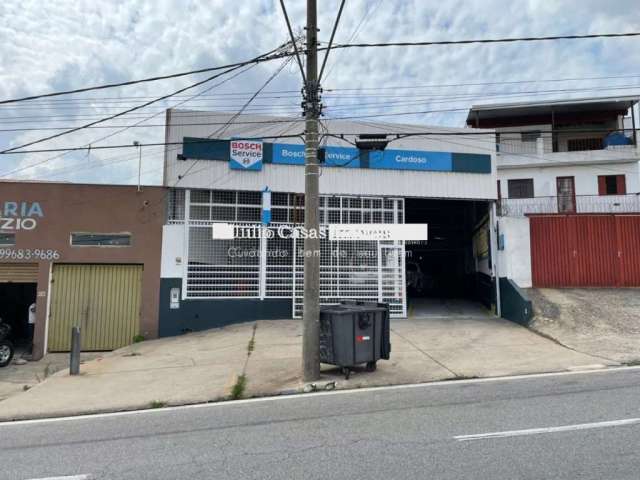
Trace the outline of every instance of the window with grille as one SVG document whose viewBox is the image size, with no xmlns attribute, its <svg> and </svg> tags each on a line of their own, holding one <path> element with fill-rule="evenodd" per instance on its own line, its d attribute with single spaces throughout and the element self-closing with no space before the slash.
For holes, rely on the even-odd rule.
<svg viewBox="0 0 640 480">
<path fill-rule="evenodd" d="M 534 186 L 533 179 L 509 179 L 508 182 L 508 194 L 509 198 L 534 198 Z"/>
<path fill-rule="evenodd" d="M 15 245 L 15 233 L 6 233 L 0 232 L 0 246 L 11 246 Z"/>
<path fill-rule="evenodd" d="M 71 238 L 70 242 L 72 246 L 88 246 L 111 247 L 127 247 L 131 245 L 131 234 L 127 233 L 71 233 Z"/>
</svg>

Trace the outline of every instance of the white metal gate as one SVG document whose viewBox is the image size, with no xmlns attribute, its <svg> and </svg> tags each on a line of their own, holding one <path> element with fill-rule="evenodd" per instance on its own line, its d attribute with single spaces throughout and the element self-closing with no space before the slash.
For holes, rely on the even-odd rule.
<svg viewBox="0 0 640 480">
<path fill-rule="evenodd" d="M 402 242 L 364 241 L 337 241 L 321 240 L 320 276 L 320 305 L 336 304 L 341 300 L 357 300 L 389 303 L 391 317 L 406 317 L 405 260 L 404 246 Z M 303 241 L 299 240 L 295 248 L 296 253 L 293 264 L 293 317 L 302 316 L 304 292 L 304 268 Z"/>
<path fill-rule="evenodd" d="M 293 317 L 302 315 L 304 252 L 303 240 L 288 236 L 274 235 L 255 238 L 212 239 L 211 227 L 220 221 L 240 226 L 274 230 L 301 226 L 304 221 L 304 198 L 298 194 L 273 192 L 272 197 L 272 223 L 267 227 L 261 226 L 261 192 L 205 190 L 172 190 L 168 207 L 171 223 L 184 224 L 183 283 L 182 295 L 184 299 L 241 298 L 292 298 Z M 344 299 L 383 302 L 389 302 L 392 317 L 406 317 L 405 266 L 405 247 L 403 242 L 377 241 L 332 241 L 321 239 L 320 295 L 322 304 L 334 304 Z M 399 198 L 331 196 L 320 196 L 320 220 L 322 224 L 399 224 L 404 223 L 404 200 Z"/>
</svg>

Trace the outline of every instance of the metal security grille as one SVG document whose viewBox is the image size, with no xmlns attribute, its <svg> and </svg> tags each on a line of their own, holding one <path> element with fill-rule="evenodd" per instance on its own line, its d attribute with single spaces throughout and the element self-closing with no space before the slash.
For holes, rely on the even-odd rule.
<svg viewBox="0 0 640 480">
<path fill-rule="evenodd" d="M 320 304 L 325 305 L 335 304 L 342 300 L 347 299 L 389 303 L 391 316 L 396 317 L 406 317 L 405 273 L 405 264 L 404 245 L 399 242 L 363 241 L 337 241 L 321 240 L 320 290 Z M 304 252 L 301 240 L 300 249 L 295 257 L 294 277 L 293 317 L 302 316 L 304 291 Z"/>
<path fill-rule="evenodd" d="M 302 314 L 304 246 L 303 239 L 285 238 L 277 234 L 278 227 L 291 229 L 304 223 L 304 196 L 299 194 L 274 192 L 272 196 L 272 222 L 269 227 L 261 227 L 261 192 L 201 190 L 185 190 L 184 194 L 185 242 L 187 248 L 183 282 L 185 298 L 293 298 L 293 316 Z M 404 267 L 404 245 L 400 242 L 360 241 L 331 241 L 321 240 L 321 304 L 331 304 L 343 299 L 351 299 L 390 302 L 393 316 L 406 316 L 406 305 Z M 396 198 L 370 197 L 324 196 L 319 199 L 321 224 L 340 223 L 404 223 L 404 200 Z M 250 238 L 227 240 L 212 240 L 211 227 L 217 222 L 232 223 L 239 226 L 255 227 L 263 234 Z M 170 209 L 169 223 L 182 223 L 178 215 L 172 218 Z M 175 212 L 181 212 L 179 195 L 176 204 Z"/>
</svg>

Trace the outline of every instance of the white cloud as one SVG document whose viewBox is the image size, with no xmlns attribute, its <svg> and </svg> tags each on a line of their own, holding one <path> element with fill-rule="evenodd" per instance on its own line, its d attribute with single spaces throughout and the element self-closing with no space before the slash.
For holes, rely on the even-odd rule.
<svg viewBox="0 0 640 480">
<path fill-rule="evenodd" d="M 245 60 L 285 42 L 288 36 L 277 1 L 197 0 L 120 1 L 116 2 L 11 0 L 0 3 L 0 66 L 0 99 L 200 68 Z M 640 74 L 640 51 L 637 38 L 623 39 L 381 49 L 354 49 L 331 52 L 324 89 L 365 88 L 404 85 L 423 85 Z M 356 38 L 360 42 L 435 40 L 634 31 L 640 30 L 640 13 L 635 0 L 620 0 L 613 5 L 596 0 L 569 0 L 564 2 L 495 0 L 430 2 L 418 0 L 350 0 L 346 5 L 335 42 L 346 42 L 367 14 Z M 325 93 L 326 115 L 368 114 L 467 107 L 493 92 L 524 92 L 513 100 L 538 97 L 528 92 L 552 89 L 621 85 L 638 87 L 617 92 L 640 91 L 640 78 L 618 80 L 456 87 L 382 92 L 393 96 L 350 97 Z M 156 97 L 191 83 L 195 78 L 184 78 L 80 95 L 73 98 L 123 97 L 121 103 L 95 99 L 93 105 L 67 101 L 64 97 L 34 105 L 0 106 L 0 129 L 74 125 L 143 101 L 124 97 Z M 134 182 L 137 174 L 136 151 L 96 150 L 65 156 L 19 172 L 15 176 L 81 181 Z M 133 128 L 103 142 L 95 142 L 111 130 L 95 129 L 82 131 L 38 146 L 50 148 L 73 146 L 163 141 L 163 128 Z M 276 63 L 257 67 L 215 91 L 230 93 L 255 91 L 276 67 Z M 382 117 L 384 121 L 461 125 L 465 115 L 453 112 L 407 117 Z M 145 182 L 161 181 L 162 148 L 144 148 Z M 44 153 L 1 157 L 0 174 L 56 156 Z M 327 42 L 339 1 L 319 1 L 320 39 Z M 0 145 L 18 145 L 54 132 L 50 131 L 0 132 Z M 269 88 L 273 90 L 300 90 L 298 70 L 293 66 L 284 70 Z M 287 2 L 294 29 L 299 32 L 305 21 L 305 2 L 301 0 Z M 202 108 L 241 105 L 242 98 L 226 96 L 190 104 Z M 292 114 L 298 109 L 299 98 L 272 99 L 274 104 L 285 105 Z M 165 103 L 145 110 L 149 115 L 169 105 Z M 131 124 L 142 117 L 131 115 L 132 119 L 114 123 Z M 150 123 L 163 123 L 164 115 L 160 115 Z M 459 100 L 450 98 L 454 95 L 473 95 Z M 587 91 L 576 96 L 595 95 L 598 91 Z M 258 100 L 255 105 L 266 105 L 268 100 Z"/>
</svg>

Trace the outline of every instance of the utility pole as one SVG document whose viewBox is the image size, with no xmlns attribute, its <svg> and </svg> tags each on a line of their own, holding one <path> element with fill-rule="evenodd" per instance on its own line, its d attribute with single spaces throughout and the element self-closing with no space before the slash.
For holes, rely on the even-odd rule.
<svg viewBox="0 0 640 480">
<path fill-rule="evenodd" d="M 305 114 L 305 227 L 307 232 L 316 233 L 304 239 L 304 294 L 303 317 L 303 376 L 305 382 L 318 380 L 320 376 L 319 320 L 320 310 L 319 302 L 320 288 L 320 249 L 319 226 L 319 207 L 318 122 L 320 111 L 317 53 L 317 9 L 316 0 L 307 0 L 306 53 L 306 79 L 304 95 Z"/>
</svg>

